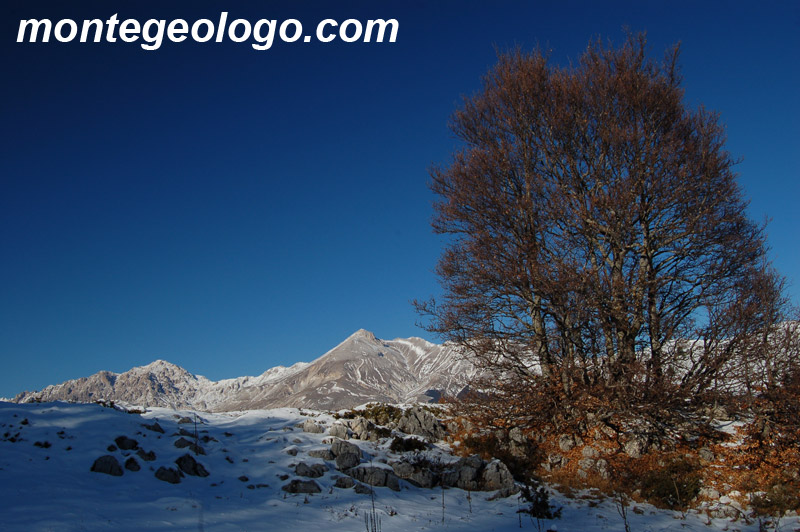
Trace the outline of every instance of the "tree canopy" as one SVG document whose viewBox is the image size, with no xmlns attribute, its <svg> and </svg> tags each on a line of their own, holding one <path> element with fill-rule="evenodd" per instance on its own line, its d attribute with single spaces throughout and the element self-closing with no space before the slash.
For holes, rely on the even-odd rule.
<svg viewBox="0 0 800 532">
<path fill-rule="evenodd" d="M 649 58 L 644 35 L 630 35 L 620 47 L 593 41 L 574 65 L 555 66 L 541 50 L 504 52 L 483 80 L 482 90 L 465 100 L 452 117 L 451 129 L 463 143 L 448 165 L 432 168 L 432 190 L 438 195 L 433 230 L 451 237 L 436 269 L 445 292 L 440 300 L 417 303 L 419 311 L 432 317 L 428 328 L 459 344 L 483 368 L 492 372 L 497 381 L 544 385 L 566 397 L 588 393 L 608 394 L 629 401 L 696 398 L 715 386 L 742 344 L 766 323 L 776 323 L 762 299 L 778 297 L 780 280 L 768 265 L 764 228 L 747 218 L 747 203 L 736 181 L 733 158 L 725 149 L 725 131 L 716 112 L 686 106 L 678 64 L 678 47 L 670 48 L 659 62 Z"/>
</svg>

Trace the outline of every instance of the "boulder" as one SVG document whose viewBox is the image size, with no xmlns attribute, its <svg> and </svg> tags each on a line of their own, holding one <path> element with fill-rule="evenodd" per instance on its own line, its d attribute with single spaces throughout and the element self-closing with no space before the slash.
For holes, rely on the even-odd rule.
<svg viewBox="0 0 800 532">
<path fill-rule="evenodd" d="M 110 455 L 105 455 L 96 459 L 90 469 L 93 472 L 104 473 L 113 476 L 122 476 L 124 471 L 115 457 Z"/>
<path fill-rule="evenodd" d="M 350 435 L 350 431 L 344 424 L 340 423 L 334 423 L 329 430 L 329 434 L 333 437 L 344 439 L 349 439 Z"/>
<path fill-rule="evenodd" d="M 609 464 L 607 460 L 601 458 L 596 460 L 594 468 L 597 473 L 604 479 L 609 479 L 611 476 L 611 472 Z"/>
<path fill-rule="evenodd" d="M 173 468 L 169 468 L 162 466 L 155 472 L 155 477 L 158 479 L 169 483 L 176 484 L 180 483 L 181 477 L 181 473 Z"/>
<path fill-rule="evenodd" d="M 331 451 L 334 456 L 338 456 L 342 454 L 356 454 L 359 458 L 362 456 L 361 449 L 356 445 L 352 443 L 342 440 L 338 439 L 332 442 L 331 447 Z"/>
<path fill-rule="evenodd" d="M 715 456 L 713 452 L 707 447 L 703 447 L 698 450 L 698 454 L 701 460 L 708 462 L 712 462 L 715 460 Z"/>
<path fill-rule="evenodd" d="M 523 445 L 527 444 L 527 439 L 522 431 L 519 427 L 514 427 L 509 431 L 508 436 L 509 440 L 514 444 Z"/>
<path fill-rule="evenodd" d="M 443 474 L 442 478 L 442 482 L 445 486 L 458 488 L 471 491 L 477 491 L 481 489 L 479 483 L 480 477 L 484 464 L 483 460 L 477 455 L 473 455 L 469 457 L 460 459 L 450 470 Z"/>
<path fill-rule="evenodd" d="M 355 483 L 355 486 L 354 491 L 358 494 L 371 494 L 373 491 L 370 487 L 360 483 Z"/>
<path fill-rule="evenodd" d="M 580 469 L 587 472 L 593 469 L 595 465 L 595 460 L 590 458 L 583 458 L 578 461 L 578 465 Z"/>
<path fill-rule="evenodd" d="M 348 489 L 354 487 L 355 481 L 351 477 L 345 476 L 341 476 L 336 479 L 334 486 L 338 488 L 344 489 Z"/>
<path fill-rule="evenodd" d="M 317 423 L 311 419 L 306 419 L 303 424 L 302 427 L 303 432 L 318 434 L 324 432 L 324 427 Z"/>
<path fill-rule="evenodd" d="M 323 449 L 318 449 L 310 450 L 308 453 L 309 457 L 318 458 L 328 461 L 334 460 L 335 456 L 331 450 L 327 448 Z"/>
<path fill-rule="evenodd" d="M 201 477 L 205 477 L 209 476 L 209 473 L 202 464 L 198 463 L 193 456 L 189 454 L 185 454 L 174 461 L 178 466 L 180 470 L 189 475 Z"/>
<path fill-rule="evenodd" d="M 630 458 L 641 458 L 647 450 L 648 446 L 647 438 L 643 436 L 638 435 L 630 438 L 623 446 L 623 450 Z"/>
<path fill-rule="evenodd" d="M 346 453 L 337 455 L 335 461 L 337 470 L 343 471 L 355 467 L 360 463 L 360 459 L 358 455 L 351 453 Z"/>
<path fill-rule="evenodd" d="M 509 490 L 513 489 L 515 485 L 512 474 L 504 463 L 495 459 L 488 463 L 484 468 L 481 474 L 480 487 L 482 491 Z"/>
<path fill-rule="evenodd" d="M 716 489 L 709 487 L 701 487 L 698 493 L 698 497 L 701 497 L 714 500 L 720 498 L 720 492 Z"/>
<path fill-rule="evenodd" d="M 183 437 L 174 442 L 175 447 L 180 448 L 188 448 L 196 454 L 205 455 L 205 452 L 203 448 L 195 443 L 190 441 Z"/>
<path fill-rule="evenodd" d="M 408 481 L 417 487 L 428 488 L 433 488 L 438 480 L 438 476 L 428 468 L 421 465 L 412 464 L 405 461 L 397 461 L 389 464 L 392 468 L 395 474 L 400 478 Z"/>
<path fill-rule="evenodd" d="M 294 479 L 280 489 L 289 493 L 300 493 L 309 494 L 320 493 L 321 489 L 317 483 L 313 480 L 308 480 Z"/>
<path fill-rule="evenodd" d="M 165 433 L 164 429 L 160 426 L 158 422 L 157 421 L 152 424 L 142 424 L 142 426 L 151 431 L 163 434 Z"/>
<path fill-rule="evenodd" d="M 377 434 L 375 432 L 375 424 L 363 417 L 357 417 L 349 421 L 349 426 L 352 432 L 352 436 L 357 439 L 364 440 L 371 440 L 375 441 L 379 439 Z"/>
<path fill-rule="evenodd" d="M 348 474 L 355 479 L 371 486 L 380 487 L 388 487 L 394 491 L 400 491 L 399 479 L 392 470 L 374 466 L 361 466 L 349 469 Z"/>
<path fill-rule="evenodd" d="M 556 453 L 551 453 L 547 456 L 547 460 L 541 466 L 548 472 L 556 470 L 562 467 L 566 464 L 568 460 L 563 455 Z"/>
<path fill-rule="evenodd" d="M 332 444 L 331 451 L 335 458 L 337 469 L 342 470 L 342 471 L 356 466 L 360 463 L 362 455 L 360 448 L 352 443 L 337 439 Z"/>
<path fill-rule="evenodd" d="M 317 478 L 322 477 L 324 473 L 328 471 L 328 467 L 322 464 L 313 464 L 309 465 L 304 462 L 300 462 L 295 469 L 295 473 L 299 476 L 307 477 L 312 478 Z"/>
<path fill-rule="evenodd" d="M 397 422 L 397 429 L 409 434 L 417 435 L 431 442 L 437 441 L 443 439 L 446 433 L 444 428 L 437 418 L 427 410 L 419 407 L 413 407 L 406 410 Z"/>
<path fill-rule="evenodd" d="M 137 461 L 133 457 L 129 457 L 126 461 L 124 465 L 125 469 L 132 471 L 138 471 L 142 468 L 141 467 Z"/>
<path fill-rule="evenodd" d="M 588 445 L 583 447 L 582 452 L 582 456 L 585 458 L 596 458 L 599 454 L 597 450 L 593 447 Z"/>
<path fill-rule="evenodd" d="M 127 437 L 123 435 L 124 436 L 119 436 L 114 440 L 116 445 L 119 449 L 124 451 L 127 450 L 134 450 L 138 448 L 138 442 L 135 440 Z"/>
<path fill-rule="evenodd" d="M 573 435 L 567 434 L 563 434 L 559 437 L 558 444 L 560 451 L 567 452 L 574 448 L 577 444 L 576 439 Z"/>
<path fill-rule="evenodd" d="M 140 448 L 136 453 L 136 455 L 140 457 L 142 460 L 147 461 L 154 461 L 156 458 L 156 453 L 153 451 L 146 452 L 142 449 Z"/>
</svg>

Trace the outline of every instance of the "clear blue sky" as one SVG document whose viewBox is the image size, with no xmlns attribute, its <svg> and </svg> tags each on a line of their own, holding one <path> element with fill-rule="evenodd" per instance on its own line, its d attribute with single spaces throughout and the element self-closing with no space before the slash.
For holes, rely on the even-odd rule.
<svg viewBox="0 0 800 532">
<path fill-rule="evenodd" d="M 442 1 L 352 2 L 36 2 L 17 0 L 3 3 L 0 168 L 0 397 L 104 370 L 121 371 L 162 358 L 214 379 L 261 373 L 273 365 L 312 360 L 360 327 L 381 337 L 424 336 L 409 300 L 439 293 L 433 270 L 443 242 L 429 230 L 432 196 L 427 188 L 429 165 L 446 161 L 456 144 L 446 125 L 461 96 L 475 92 L 500 47 L 544 45 L 560 64 L 577 57 L 595 35 L 621 40 L 624 26 L 648 32 L 652 52 L 659 57 L 667 46 L 680 40 L 687 101 L 719 111 L 728 129 L 728 149 L 744 161 L 737 167 L 754 219 L 772 218 L 768 234 L 775 266 L 792 281 L 791 296 L 800 302 L 799 210 L 800 186 L 800 4 L 796 2 L 509 2 Z M 248 44 L 168 43 L 149 53 L 135 44 L 16 44 L 20 18 L 154 18 L 217 19 L 223 10 L 233 18 L 297 18 L 311 27 L 323 18 L 397 18 L 400 26 L 396 44 L 276 44 L 268 51 L 254 51 Z"/>
</svg>

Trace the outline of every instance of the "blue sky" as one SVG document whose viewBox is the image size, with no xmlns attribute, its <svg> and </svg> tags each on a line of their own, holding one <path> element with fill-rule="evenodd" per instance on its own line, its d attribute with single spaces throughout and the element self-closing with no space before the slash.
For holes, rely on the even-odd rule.
<svg viewBox="0 0 800 532">
<path fill-rule="evenodd" d="M 214 379 L 260 373 L 273 365 L 313 360 L 360 327 L 381 337 L 426 336 L 409 301 L 439 293 L 433 270 L 443 242 L 430 231 L 432 196 L 427 188 L 430 164 L 445 163 L 457 144 L 446 125 L 461 96 L 475 92 L 499 49 L 543 45 L 559 64 L 577 58 L 593 36 L 622 40 L 624 27 L 647 31 L 654 56 L 680 40 L 686 102 L 719 111 L 728 131 L 728 150 L 743 161 L 737 168 L 754 220 L 770 217 L 769 240 L 775 265 L 793 284 L 789 294 L 800 303 L 800 253 L 797 245 L 800 154 L 800 5 L 796 2 L 491 2 L 459 1 L 335 2 L 127 2 L 34 2 L 17 0 L 3 3 L 0 102 L 0 358 L 0 397 L 104 370 L 121 371 L 162 358 Z M 144 51 L 136 44 L 16 44 L 17 26 L 21 18 L 154 18 L 217 19 L 223 10 L 233 18 L 298 18 L 310 28 L 323 18 L 396 18 L 400 24 L 397 43 L 365 44 L 276 43 L 269 51 L 256 51 L 243 43 L 166 43 L 157 51 Z"/>
</svg>

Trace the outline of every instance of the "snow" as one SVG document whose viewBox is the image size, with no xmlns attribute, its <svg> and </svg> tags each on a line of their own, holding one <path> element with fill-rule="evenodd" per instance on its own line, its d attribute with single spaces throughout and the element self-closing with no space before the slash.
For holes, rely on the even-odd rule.
<svg viewBox="0 0 800 532">
<path fill-rule="evenodd" d="M 157 480 L 152 472 L 160 466 L 174 467 L 174 460 L 186 452 L 173 446 L 180 428 L 193 432 L 195 424 L 178 424 L 178 417 L 194 418 L 195 412 L 152 408 L 140 416 L 96 405 L 57 403 L 27 404 L 0 403 L 0 531 L 135 531 L 199 530 L 210 531 L 309 530 L 311 526 L 324 527 L 326 532 L 364 530 L 364 517 L 371 505 L 369 496 L 333 487 L 336 472 L 329 462 L 330 471 L 317 480 L 323 492 L 308 496 L 283 493 L 278 475 L 293 477 L 293 464 L 322 462 L 307 456 L 307 450 L 323 448 L 329 435 L 304 433 L 295 426 L 309 417 L 329 427 L 334 421 L 331 415 L 288 408 L 216 414 L 197 413 L 199 434 L 215 438 L 202 445 L 208 454 L 196 457 L 211 473 L 207 478 L 187 476 L 177 486 Z M 519 531 L 518 502 L 516 496 L 489 502 L 490 493 L 420 489 L 403 482 L 400 493 L 384 488 L 375 488 L 375 504 L 383 531 L 446 530 Z M 613 501 L 589 497 L 570 499 L 556 494 L 553 502 L 564 507 L 561 519 L 545 523 L 551 530 L 591 532 L 624 530 Z M 734 522 L 659 510 L 644 504 L 628 511 L 631 530 L 650 531 L 757 530 L 757 523 Z M 130 452 L 106 449 L 121 434 L 136 439 L 145 451 L 154 451 L 158 457 L 152 463 L 137 459 L 143 468 L 137 472 L 125 470 L 121 478 L 89 471 L 94 459 L 110 453 L 123 463 Z M 376 466 L 392 456 L 384 444 L 350 440 L 371 456 Z M 163 436 L 142 426 L 156 421 L 166 430 Z M 536 530 L 536 526 L 523 516 L 523 529 Z M 794 518 L 784 521 L 787 530 L 800 523 Z M 444 447 L 430 452 L 446 458 Z M 287 455 L 287 448 L 296 448 L 298 456 Z M 446 503 L 442 518 L 442 493 Z"/>
</svg>

